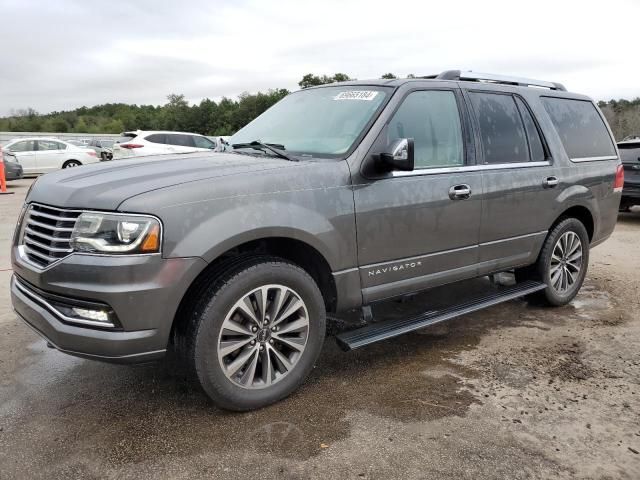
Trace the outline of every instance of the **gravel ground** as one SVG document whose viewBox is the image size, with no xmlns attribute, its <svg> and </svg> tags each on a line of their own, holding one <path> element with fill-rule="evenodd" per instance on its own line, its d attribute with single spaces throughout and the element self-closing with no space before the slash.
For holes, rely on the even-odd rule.
<svg viewBox="0 0 640 480">
<path fill-rule="evenodd" d="M 432 328 L 350 353 L 342 353 L 329 338 L 313 374 L 296 394 L 274 406 L 245 414 L 232 414 L 215 409 L 197 387 L 186 382 L 164 363 L 142 366 L 115 366 L 77 359 L 46 348 L 45 343 L 16 318 L 10 307 L 8 284 L 11 273 L 8 252 L 13 227 L 30 180 L 10 183 L 14 195 L 0 197 L 0 478 L 179 478 L 353 478 L 357 479 L 422 478 L 545 478 L 640 479 L 640 252 L 640 211 L 621 215 L 613 237 L 593 251 L 587 281 L 574 303 L 559 309 L 533 307 L 517 300 Z M 388 315 L 404 315 L 431 302 L 426 294 L 404 303 L 390 303 L 382 307 Z"/>
</svg>

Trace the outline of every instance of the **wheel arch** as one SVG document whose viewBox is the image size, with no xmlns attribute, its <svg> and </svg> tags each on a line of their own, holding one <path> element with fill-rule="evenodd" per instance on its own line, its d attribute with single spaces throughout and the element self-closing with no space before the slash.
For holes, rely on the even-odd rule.
<svg viewBox="0 0 640 480">
<path fill-rule="evenodd" d="M 593 240 L 595 229 L 595 221 L 594 216 L 590 209 L 583 205 L 574 205 L 564 210 L 554 221 L 549 229 L 550 232 L 554 227 L 563 220 L 567 218 L 576 218 L 585 226 L 590 242 Z"/>
<path fill-rule="evenodd" d="M 337 303 L 337 291 L 331 268 L 327 260 L 318 249 L 308 243 L 296 238 L 275 236 L 259 238 L 244 242 L 229 248 L 224 252 L 208 263 L 186 290 L 175 314 L 171 330 L 170 341 L 175 343 L 180 340 L 175 336 L 188 327 L 188 313 L 196 298 L 202 294 L 204 287 L 237 263 L 244 259 L 264 257 L 269 258 L 278 257 L 295 264 L 302 268 L 316 281 L 324 300 L 327 311 L 335 311 Z"/>
</svg>

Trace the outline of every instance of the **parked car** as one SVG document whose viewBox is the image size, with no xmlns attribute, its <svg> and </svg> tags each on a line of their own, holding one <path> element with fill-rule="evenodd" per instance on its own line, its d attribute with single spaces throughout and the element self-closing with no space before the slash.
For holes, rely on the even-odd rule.
<svg viewBox="0 0 640 480">
<path fill-rule="evenodd" d="M 12 246 L 11 298 L 17 314 L 60 351 L 92 359 L 123 363 L 153 361 L 172 351 L 187 365 L 216 404 L 235 411 L 261 407 L 283 398 L 297 388 L 314 366 L 325 339 L 326 317 L 360 307 L 367 325 L 336 335 L 343 349 L 357 348 L 521 296 L 531 296 L 551 306 L 565 305 L 575 297 L 586 276 L 590 249 L 609 238 L 615 226 L 624 176 L 611 131 L 594 101 L 551 82 L 451 71 L 427 78 L 346 82 L 305 89 L 287 96 L 229 139 L 234 151 L 185 156 L 177 170 L 172 156 L 145 161 L 108 162 L 82 172 L 57 172 L 40 178 L 28 194 Z M 514 271 L 517 284 L 493 289 L 488 295 L 463 297 L 448 307 L 409 317 L 372 322 L 374 303 L 440 286 L 505 271 Z M 139 132 L 123 142 L 148 146 Z"/>
<path fill-rule="evenodd" d="M 132 132 L 123 132 L 120 138 L 116 139 L 113 145 L 113 158 L 116 159 L 163 154 L 195 152 L 200 151 L 215 150 L 217 146 L 216 142 L 202 135 L 190 133 L 165 131 L 138 131 Z"/>
<path fill-rule="evenodd" d="M 41 137 L 12 139 L 2 148 L 15 155 L 16 159 L 22 166 L 25 175 L 46 173 L 57 170 L 75 167 L 86 164 L 95 163 L 99 161 L 95 151 L 87 148 L 79 147 L 58 139 Z"/>
<path fill-rule="evenodd" d="M 108 139 L 94 139 L 89 142 L 88 147 L 94 150 L 99 157 L 100 157 L 101 161 L 107 161 L 113 159 L 113 148 L 114 140 Z"/>
<path fill-rule="evenodd" d="M 23 178 L 23 169 L 21 165 L 17 162 L 15 155 L 9 152 L 1 150 L 2 160 L 4 167 L 5 180 L 8 181 L 17 180 Z"/>
<path fill-rule="evenodd" d="M 620 207 L 620 211 L 628 211 L 633 205 L 640 205 L 640 139 L 623 141 L 618 143 L 618 147 L 624 168 L 624 186 L 622 192 L 622 197 Z"/>
</svg>

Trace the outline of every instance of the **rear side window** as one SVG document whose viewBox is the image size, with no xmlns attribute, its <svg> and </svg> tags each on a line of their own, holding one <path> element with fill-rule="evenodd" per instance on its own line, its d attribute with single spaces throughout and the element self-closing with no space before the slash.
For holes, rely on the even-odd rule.
<svg viewBox="0 0 640 480">
<path fill-rule="evenodd" d="M 38 151 L 55 150 L 61 150 L 66 149 L 66 145 L 62 144 L 63 143 L 53 141 L 45 140 L 38 140 Z"/>
<path fill-rule="evenodd" d="M 481 92 L 470 92 L 470 96 L 478 121 L 482 143 L 485 163 L 490 164 L 529 162 L 529 154 L 527 140 L 522 119 L 513 97 L 510 95 Z"/>
<path fill-rule="evenodd" d="M 547 157 L 542 139 L 538 128 L 529 109 L 521 98 L 516 96 L 515 99 L 521 114 L 524 123 L 530 150 L 530 160 L 534 162 L 545 161 Z"/>
<path fill-rule="evenodd" d="M 177 134 L 167 134 L 166 143 L 172 145 L 190 147 L 194 147 L 193 137 L 191 135 Z"/>
<path fill-rule="evenodd" d="M 167 138 L 166 140 L 167 135 L 163 134 L 153 134 L 146 137 L 144 139 L 152 143 L 163 144 L 167 144 Z"/>
<path fill-rule="evenodd" d="M 589 101 L 581 100 L 550 97 L 541 97 L 542 102 L 550 117 L 561 139 L 567 154 L 572 160 L 579 160 L 596 159 L 600 157 L 616 157 L 615 147 L 603 120 L 593 103 Z"/>
<path fill-rule="evenodd" d="M 634 143 L 619 143 L 618 147 L 620 154 L 621 160 L 625 163 L 636 163 L 640 162 L 640 142 L 636 142 Z"/>
</svg>

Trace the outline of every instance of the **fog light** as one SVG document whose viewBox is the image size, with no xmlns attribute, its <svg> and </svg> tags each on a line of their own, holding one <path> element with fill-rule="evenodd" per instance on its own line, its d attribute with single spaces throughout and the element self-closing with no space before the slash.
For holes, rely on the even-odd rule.
<svg viewBox="0 0 640 480">
<path fill-rule="evenodd" d="M 73 313 L 79 317 L 90 320 L 100 322 L 111 323 L 109 317 L 108 312 L 100 310 L 94 310 L 82 308 L 73 307 L 72 309 Z"/>
</svg>

